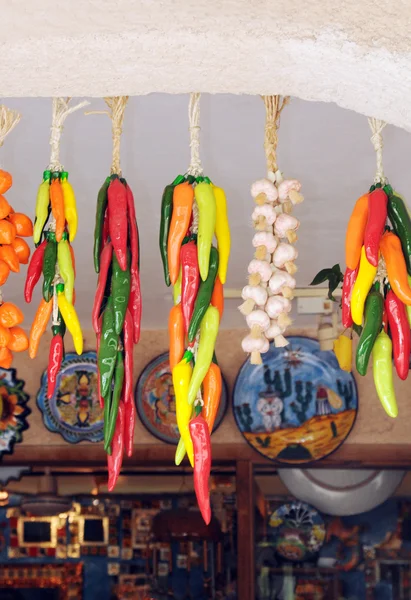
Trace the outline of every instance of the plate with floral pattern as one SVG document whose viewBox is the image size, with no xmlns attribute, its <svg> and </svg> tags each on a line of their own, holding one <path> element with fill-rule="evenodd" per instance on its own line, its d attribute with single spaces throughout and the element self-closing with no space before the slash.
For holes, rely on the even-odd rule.
<svg viewBox="0 0 411 600">
<path fill-rule="evenodd" d="M 28 428 L 28 424 L 25 418 L 32 412 L 27 406 L 29 396 L 23 391 L 25 382 L 16 378 L 16 369 L 0 369 L 0 459 L 5 454 L 13 454 L 14 443 L 20 443 L 22 440 L 22 432 Z"/>
<path fill-rule="evenodd" d="M 103 412 L 100 406 L 97 389 L 97 357 L 95 352 L 87 352 L 79 356 L 73 353 L 66 354 L 56 381 L 56 390 L 50 401 L 47 397 L 47 369 L 43 374 L 41 380 L 41 386 L 37 396 L 37 404 L 42 412 L 45 425 L 50 431 L 61 434 L 68 443 L 77 443 L 81 441 L 98 442 L 103 441 Z"/>
<path fill-rule="evenodd" d="M 135 391 L 135 400 L 138 413 L 143 424 L 154 436 L 164 442 L 177 445 L 179 439 L 179 435 L 176 420 L 174 392 L 168 354 L 167 351 L 153 359 L 144 369 L 139 378 Z M 223 378 L 223 384 L 220 405 L 215 424 L 214 431 L 218 428 L 226 412 L 228 399 L 226 385 Z"/>
</svg>

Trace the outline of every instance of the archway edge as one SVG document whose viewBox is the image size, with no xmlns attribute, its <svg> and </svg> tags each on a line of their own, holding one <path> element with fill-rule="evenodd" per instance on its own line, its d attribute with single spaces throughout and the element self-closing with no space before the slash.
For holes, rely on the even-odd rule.
<svg viewBox="0 0 411 600">
<path fill-rule="evenodd" d="M 16 3 L 7 3 L 3 9 L 3 22 L 14 25 L 3 30 L 0 39 L 1 56 L 0 67 L 1 97 L 70 96 L 142 95 L 153 92 L 186 93 L 190 91 L 242 94 L 286 94 L 309 100 L 331 102 L 365 115 L 377 117 L 411 131 L 411 54 L 407 37 L 407 10 L 401 0 L 344 0 L 309 2 L 298 0 L 278 0 L 274 2 L 250 2 L 246 0 L 166 0 L 155 2 L 144 0 L 38 0 L 21 11 Z"/>
</svg>

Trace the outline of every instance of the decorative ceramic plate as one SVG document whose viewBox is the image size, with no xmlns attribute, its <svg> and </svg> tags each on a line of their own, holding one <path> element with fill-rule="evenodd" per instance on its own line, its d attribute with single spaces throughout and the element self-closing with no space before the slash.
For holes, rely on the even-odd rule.
<svg viewBox="0 0 411 600">
<path fill-rule="evenodd" d="M 233 399 L 234 412 L 238 427 L 249 444 L 267 458 L 289 464 L 309 463 L 325 457 L 337 449 L 349 435 L 357 415 L 358 401 L 356 384 L 352 374 L 341 370 L 334 353 L 321 351 L 317 340 L 304 337 L 288 337 L 289 345 L 284 348 L 276 348 L 272 345 L 267 353 L 262 355 L 263 365 L 253 366 L 248 359 L 241 368 L 235 384 Z"/>
<path fill-rule="evenodd" d="M 29 396 L 23 391 L 25 382 L 16 378 L 16 369 L 5 370 L 0 368 L 0 460 L 4 454 L 12 454 L 13 450 L 14 444 L 22 442 L 22 432 L 28 428 L 26 418 L 32 411 L 26 406 Z"/>
<path fill-rule="evenodd" d="M 73 353 L 67 354 L 63 362 L 60 372 L 57 377 L 55 394 L 49 401 L 47 397 L 47 370 L 43 374 L 41 380 L 41 386 L 37 396 L 37 404 L 43 414 L 43 419 L 46 426 L 52 432 L 60 433 L 68 443 L 77 443 L 81 441 L 99 442 L 103 440 L 103 412 L 99 403 L 97 391 L 97 358 L 95 352 L 87 352 L 79 356 Z"/>
<path fill-rule="evenodd" d="M 139 378 L 135 391 L 135 400 L 138 413 L 143 424 L 153 435 L 162 441 L 172 444 L 178 444 L 179 436 L 176 421 L 175 402 L 171 371 L 169 365 L 168 353 L 163 353 L 151 361 L 144 369 Z M 214 430 L 220 425 L 227 408 L 227 388 L 223 379 L 222 394 Z"/>
<path fill-rule="evenodd" d="M 283 558 L 293 561 L 302 561 L 314 558 L 321 548 L 325 540 L 326 530 L 324 522 L 320 514 L 310 506 L 304 503 L 295 502 L 280 506 L 271 516 L 269 522 L 270 529 L 268 533 L 269 538 L 273 541 L 276 552 Z"/>
</svg>

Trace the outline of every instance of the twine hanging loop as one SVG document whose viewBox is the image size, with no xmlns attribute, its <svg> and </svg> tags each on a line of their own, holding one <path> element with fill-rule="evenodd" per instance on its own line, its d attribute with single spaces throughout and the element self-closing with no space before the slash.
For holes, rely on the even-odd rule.
<svg viewBox="0 0 411 600">
<path fill-rule="evenodd" d="M 52 120 L 50 142 L 51 151 L 50 156 L 49 170 L 54 171 L 64 171 L 63 167 L 60 162 L 60 142 L 65 120 L 72 113 L 88 105 L 89 101 L 83 101 L 76 105 L 70 107 L 69 105 L 71 98 L 56 97 L 52 99 Z"/>
<path fill-rule="evenodd" d="M 203 175 L 203 170 L 200 155 L 200 101 L 201 93 L 191 93 L 189 103 L 189 111 L 188 109 L 189 119 L 190 147 L 191 152 L 190 165 L 187 171 L 187 174 L 197 177 Z"/>
<path fill-rule="evenodd" d="M 373 118 L 369 118 L 368 121 L 372 134 L 370 138 L 376 154 L 376 174 L 374 179 L 374 183 L 380 183 L 384 185 L 388 182 L 384 174 L 383 163 L 383 141 L 382 132 L 386 125 L 386 122 L 378 119 Z"/>
<path fill-rule="evenodd" d="M 267 169 L 267 174 L 269 179 L 274 180 L 274 176 L 278 169 L 277 160 L 278 131 L 280 124 L 280 116 L 283 109 L 289 102 L 290 98 L 277 95 L 272 95 L 270 96 L 262 96 L 265 106 L 266 111 L 265 130 L 264 148 L 266 157 Z"/>
<path fill-rule="evenodd" d="M 14 110 L 8 108 L 4 105 L 0 105 L 0 147 L 3 146 L 4 141 L 6 137 L 14 128 L 19 122 L 21 118 L 21 114 Z"/>
</svg>

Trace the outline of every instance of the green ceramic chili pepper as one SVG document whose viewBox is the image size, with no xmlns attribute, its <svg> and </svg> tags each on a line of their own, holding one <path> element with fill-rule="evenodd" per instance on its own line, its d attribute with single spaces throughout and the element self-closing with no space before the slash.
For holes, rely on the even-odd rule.
<svg viewBox="0 0 411 600">
<path fill-rule="evenodd" d="M 199 213 L 198 222 L 198 236 L 197 241 L 198 261 L 201 278 L 204 282 L 207 279 L 209 267 L 210 251 L 215 229 L 216 217 L 216 203 L 213 189 L 209 183 L 204 181 L 196 185 L 194 191 Z"/>
<path fill-rule="evenodd" d="M 100 388 L 101 396 L 105 399 L 110 389 L 116 361 L 119 336 L 115 331 L 115 323 L 112 297 L 109 297 L 106 307 L 103 314 L 101 338 L 98 356 L 98 361 L 100 380 Z"/>
<path fill-rule="evenodd" d="M 168 244 L 168 236 L 173 207 L 173 194 L 175 186 L 172 184 L 165 187 L 162 198 L 160 227 L 159 234 L 159 244 L 161 257 L 163 265 L 164 275 L 166 285 L 170 287 L 170 278 L 168 264 L 167 248 Z"/>
<path fill-rule="evenodd" d="M 217 307 L 209 306 L 201 323 L 200 332 L 200 340 L 196 359 L 188 391 L 188 403 L 193 404 L 199 390 L 208 371 L 213 358 L 215 347 L 216 338 L 218 333 L 220 319 Z"/>
<path fill-rule="evenodd" d="M 52 296 L 52 283 L 55 276 L 55 271 L 57 259 L 57 244 L 54 232 L 48 232 L 47 237 L 47 243 L 44 254 L 43 261 L 43 268 L 42 266 L 44 280 L 43 281 L 43 297 L 46 302 L 49 302 Z"/>
<path fill-rule="evenodd" d="M 94 249 L 93 253 L 94 259 L 94 266 L 96 273 L 99 273 L 100 267 L 100 256 L 102 243 L 104 219 L 108 200 L 107 194 L 108 188 L 111 182 L 111 178 L 108 176 L 98 192 L 97 201 L 95 225 L 94 236 Z"/>
<path fill-rule="evenodd" d="M 365 377 L 367 370 L 369 361 L 375 341 L 381 329 L 382 325 L 384 305 L 384 301 L 380 292 L 374 286 L 369 293 L 366 300 L 364 314 L 364 325 L 357 348 L 356 355 L 356 367 L 359 374 Z"/>
<path fill-rule="evenodd" d="M 379 398 L 384 409 L 389 416 L 394 418 L 398 416 L 398 411 L 393 382 L 392 355 L 392 343 L 390 338 L 383 329 L 376 338 L 373 350 L 373 374 L 376 390 Z"/>
<path fill-rule="evenodd" d="M 123 387 L 125 369 L 124 364 L 123 354 L 121 350 L 118 350 L 116 364 L 114 374 L 114 384 L 111 404 L 108 418 L 108 422 L 106 422 L 106 413 L 105 416 L 105 420 L 104 427 L 105 431 L 104 438 L 105 439 L 104 448 L 106 451 L 111 445 L 116 425 L 120 399 Z"/>
<path fill-rule="evenodd" d="M 194 340 L 203 318 L 210 304 L 211 299 L 214 287 L 215 280 L 218 272 L 219 262 L 219 257 L 218 250 L 212 245 L 210 253 L 209 267 L 207 279 L 204 281 L 201 280 L 188 331 L 188 338 L 190 343 Z"/>
<path fill-rule="evenodd" d="M 406 206 L 402 198 L 395 192 L 388 196 L 388 216 L 391 222 L 394 231 L 400 240 L 407 268 L 408 274 L 411 275 L 411 220 Z"/>
<path fill-rule="evenodd" d="M 115 322 L 115 331 L 118 335 L 121 333 L 129 300 L 131 283 L 130 266 L 129 268 L 130 260 L 125 271 L 121 269 L 115 253 L 113 253 L 112 262 L 112 286 L 111 293 L 113 301 L 113 306 Z"/>
</svg>

